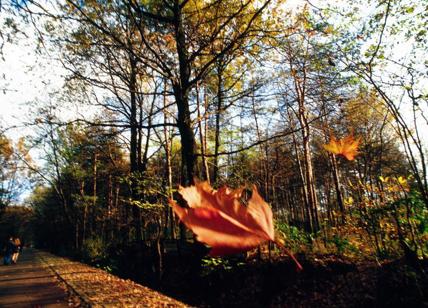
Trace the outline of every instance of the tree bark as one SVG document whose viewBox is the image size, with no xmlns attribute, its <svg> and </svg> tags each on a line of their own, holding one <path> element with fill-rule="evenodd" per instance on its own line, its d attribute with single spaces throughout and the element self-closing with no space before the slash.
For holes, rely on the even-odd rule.
<svg viewBox="0 0 428 308">
<path fill-rule="evenodd" d="M 179 64 L 179 72 L 180 72 L 178 80 L 173 81 L 173 89 L 178 111 L 177 122 L 182 144 L 181 152 L 182 160 L 182 171 L 181 184 L 185 186 L 193 184 L 195 164 L 195 151 L 196 145 L 192 125 L 189 104 L 189 96 L 190 86 L 189 82 L 190 76 L 190 60 L 189 62 L 185 33 L 182 21 L 182 9 L 179 1 L 175 1 L 173 10 L 174 16 L 173 20 L 177 47 L 177 53 Z"/>
<path fill-rule="evenodd" d="M 204 133 L 202 125 L 202 119 L 206 117 L 201 117 L 201 110 L 200 112 L 201 107 L 200 100 L 199 86 L 197 84 L 196 91 L 197 115 L 198 119 L 198 128 L 200 143 L 201 154 L 202 162 L 203 177 L 209 184 L 210 182 L 210 177 L 209 172 L 208 163 L 206 155 L 206 146 Z"/>
<path fill-rule="evenodd" d="M 131 183 L 131 199 L 134 200 L 138 199 L 139 197 L 137 193 L 137 181 L 136 177 L 139 170 L 138 153 L 138 132 L 137 109 L 136 84 L 136 80 L 137 72 L 136 68 L 137 62 L 135 58 L 132 54 L 129 54 L 130 76 L 129 84 L 130 102 L 130 124 L 131 128 L 130 145 L 130 161 Z M 136 241 L 141 243 L 142 237 L 142 227 L 141 214 L 140 209 L 136 206 L 132 206 L 133 224 L 135 229 Z"/>
</svg>

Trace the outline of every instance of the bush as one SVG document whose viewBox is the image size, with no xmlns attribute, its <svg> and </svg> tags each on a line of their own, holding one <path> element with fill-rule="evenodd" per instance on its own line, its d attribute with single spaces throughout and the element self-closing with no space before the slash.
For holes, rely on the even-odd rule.
<svg viewBox="0 0 428 308">
<path fill-rule="evenodd" d="M 85 261 L 93 264 L 104 260 L 108 257 L 107 253 L 108 249 L 108 246 L 101 238 L 97 237 L 92 237 L 84 241 L 82 252 L 82 256 Z"/>
<path fill-rule="evenodd" d="M 312 238 L 311 235 L 298 228 L 294 226 L 289 225 L 283 222 L 277 222 L 276 227 L 277 229 L 284 238 L 286 242 L 286 244 L 292 251 L 296 252 L 300 251 L 306 247 L 311 247 Z"/>
</svg>

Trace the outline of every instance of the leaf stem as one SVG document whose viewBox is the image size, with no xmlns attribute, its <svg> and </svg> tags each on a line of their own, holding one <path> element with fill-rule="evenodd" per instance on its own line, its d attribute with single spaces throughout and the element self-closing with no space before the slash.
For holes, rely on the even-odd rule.
<svg viewBox="0 0 428 308">
<path fill-rule="evenodd" d="M 293 261 L 294 261 L 296 265 L 297 271 L 302 271 L 303 269 L 302 265 L 301 265 L 291 252 L 281 243 L 279 239 L 275 239 L 275 241 L 273 241 L 278 247 L 290 257 L 291 257 Z"/>
</svg>

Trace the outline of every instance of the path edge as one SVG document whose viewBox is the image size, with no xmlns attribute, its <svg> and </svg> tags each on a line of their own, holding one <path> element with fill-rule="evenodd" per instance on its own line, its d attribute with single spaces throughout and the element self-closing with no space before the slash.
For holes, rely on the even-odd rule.
<svg viewBox="0 0 428 308">
<path fill-rule="evenodd" d="M 80 300 L 81 302 L 79 307 L 89 308 L 93 306 L 93 305 L 91 301 L 86 295 L 81 293 L 82 292 L 78 292 L 76 287 L 61 276 L 59 272 L 56 271 L 54 267 L 49 264 L 48 260 L 44 259 L 42 255 L 39 250 L 35 250 L 35 253 L 38 259 L 42 261 L 47 267 L 50 271 L 54 273 L 57 278 L 66 285 L 69 292 L 73 295 L 77 296 Z M 43 251 L 45 253 L 49 253 L 44 251 Z"/>
</svg>

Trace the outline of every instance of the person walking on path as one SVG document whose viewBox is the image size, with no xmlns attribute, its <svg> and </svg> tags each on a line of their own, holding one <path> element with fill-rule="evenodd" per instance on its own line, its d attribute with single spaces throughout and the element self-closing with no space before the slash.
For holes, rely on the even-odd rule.
<svg viewBox="0 0 428 308">
<path fill-rule="evenodd" d="M 21 242 L 19 238 L 17 236 L 14 240 L 15 248 L 14 246 L 14 251 L 12 257 L 12 261 L 15 265 L 17 262 L 18 258 L 21 248 Z"/>
<path fill-rule="evenodd" d="M 11 236 L 7 244 L 6 243 L 6 247 L 4 259 L 4 265 L 10 265 L 12 261 L 12 256 L 14 253 L 16 246 L 15 248 L 15 243 L 12 237 Z"/>
</svg>

